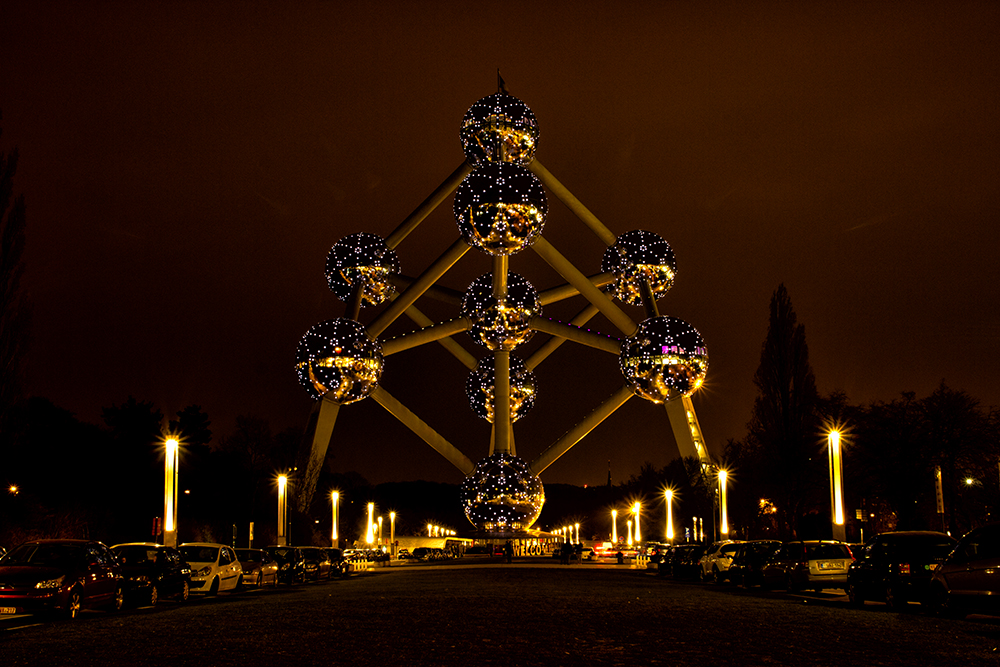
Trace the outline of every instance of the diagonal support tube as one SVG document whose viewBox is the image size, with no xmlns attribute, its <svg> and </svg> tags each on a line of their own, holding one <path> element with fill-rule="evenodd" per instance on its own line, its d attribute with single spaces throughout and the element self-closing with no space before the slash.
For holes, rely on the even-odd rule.
<svg viewBox="0 0 1000 667">
<path fill-rule="evenodd" d="M 553 336 L 532 354 L 525 362 L 526 367 L 529 371 L 533 371 L 536 367 L 564 343 L 568 339 L 556 336 Z M 597 308 L 592 304 L 587 304 L 587 306 L 570 321 L 570 324 L 579 327 L 583 325 L 599 312 Z"/>
<path fill-rule="evenodd" d="M 318 481 L 325 459 L 339 411 L 341 405 L 325 397 L 313 408 L 319 411 L 305 469 L 305 473 L 296 496 L 298 509 L 303 512 L 307 511 L 312 501 Z"/>
<path fill-rule="evenodd" d="M 565 284 L 539 293 L 539 302 L 543 306 L 570 298 L 579 294 L 579 290 L 572 285 Z M 606 272 L 605 273 L 597 274 L 588 278 L 596 287 L 602 287 L 615 281 L 614 273 Z"/>
<path fill-rule="evenodd" d="M 455 190 L 474 168 L 465 161 L 407 217 L 386 239 L 387 246 L 391 249 L 395 249 L 402 241 L 409 234 Z"/>
<path fill-rule="evenodd" d="M 676 441 L 680 456 L 684 458 L 697 458 L 704 464 L 711 464 L 704 440 L 691 398 L 686 396 L 679 397 L 664 404 Z"/>
<path fill-rule="evenodd" d="M 420 330 L 386 341 L 382 345 L 382 356 L 389 356 L 424 344 L 441 340 L 470 329 L 472 324 L 468 318 L 460 317 L 455 319 L 420 329 Z"/>
<path fill-rule="evenodd" d="M 452 338 L 441 338 L 438 342 L 470 370 L 474 370 L 477 366 L 478 362 L 476 358 Z M 414 323 L 423 328 L 430 327 L 434 325 L 433 321 L 413 305 L 406 310 L 406 314 Z"/>
<path fill-rule="evenodd" d="M 544 318 L 536 316 L 529 321 L 529 327 L 536 331 L 556 336 L 617 355 L 621 353 L 620 341 L 607 335 L 595 333 L 581 328 Z"/>
<path fill-rule="evenodd" d="M 528 168 L 539 180 L 545 186 L 561 201 L 588 227 L 608 246 L 613 245 L 617 239 L 616 235 L 612 232 L 539 162 L 535 160 L 529 164 Z"/>
</svg>

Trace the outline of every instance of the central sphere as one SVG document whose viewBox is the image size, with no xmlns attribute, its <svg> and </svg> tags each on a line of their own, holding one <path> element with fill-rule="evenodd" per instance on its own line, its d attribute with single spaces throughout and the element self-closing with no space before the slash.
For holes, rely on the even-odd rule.
<svg viewBox="0 0 1000 667">
<path fill-rule="evenodd" d="M 481 460 L 471 475 L 464 480 L 461 489 L 461 500 L 466 516 L 477 530 L 487 533 L 507 533 L 528 530 L 540 516 L 545 499 L 543 486 L 539 478 L 531 473 L 526 462 L 522 459 L 505 453 L 496 453 Z"/>
<path fill-rule="evenodd" d="M 377 385 L 383 368 L 382 346 L 369 338 L 365 329 L 359 322 L 346 318 L 339 318 L 314 325 L 300 340 L 296 353 L 296 367 L 300 383 L 314 399 L 319 400 L 325 396 L 342 405 L 356 402 L 368 396 Z"/>
<path fill-rule="evenodd" d="M 547 210 L 547 200 L 544 189 L 534 174 L 521 167 L 505 163 L 490 163 L 471 172 L 457 189 L 454 200 L 454 213 L 461 235 L 470 246 L 477 247 L 494 256 L 514 254 L 532 244 L 542 231 Z"/>
<path fill-rule="evenodd" d="M 476 369 L 470 372 L 467 379 L 466 388 L 471 407 L 476 414 L 490 423 L 494 423 L 495 399 L 495 357 L 489 356 L 479 360 Z M 511 355 L 509 359 L 510 381 L 510 418 L 512 423 L 526 415 L 534 405 L 536 393 L 536 383 L 535 376 L 520 358 Z"/>
<path fill-rule="evenodd" d="M 462 302 L 461 314 L 471 320 L 473 326 L 469 332 L 475 342 L 491 350 L 513 350 L 529 340 L 535 333 L 528 327 L 531 318 L 540 314 L 541 306 L 535 288 L 519 274 L 508 272 L 506 296 L 501 300 L 493 295 L 493 272 L 478 277 L 468 288 Z"/>
<path fill-rule="evenodd" d="M 537 121 L 532 111 L 519 99 L 503 92 L 499 92 L 480 99 L 469 108 L 462 122 L 460 137 L 464 152 L 470 165 L 478 167 L 487 162 L 508 162 L 526 167 L 533 159 L 539 134 Z"/>
<path fill-rule="evenodd" d="M 702 385 L 707 372 L 708 362 L 707 349 L 700 333 L 683 320 L 669 316 L 660 316 L 644 320 L 635 334 L 622 342 L 620 357 L 620 369 L 635 394 L 655 403 L 662 403 L 682 396 L 689 396 Z"/>
</svg>

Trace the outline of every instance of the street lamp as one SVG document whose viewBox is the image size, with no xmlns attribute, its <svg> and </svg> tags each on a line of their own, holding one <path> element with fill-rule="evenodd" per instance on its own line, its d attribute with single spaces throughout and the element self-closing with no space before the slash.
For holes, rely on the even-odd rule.
<svg viewBox="0 0 1000 667">
<path fill-rule="evenodd" d="M 579 523 L 575 523 L 576 542 L 578 544 L 580 543 L 579 532 L 580 525 Z"/>
<path fill-rule="evenodd" d="M 720 488 L 720 503 L 721 509 L 720 528 L 720 532 L 723 539 L 727 537 L 729 532 L 727 502 L 727 482 L 728 472 L 723 469 L 718 471 L 718 476 Z"/>
<path fill-rule="evenodd" d="M 832 517 L 832 533 L 835 540 L 845 541 L 846 533 L 843 505 L 843 478 L 841 444 L 841 434 L 836 430 L 831 430 L 828 436 L 828 446 L 831 491 Z"/>
<path fill-rule="evenodd" d="M 380 547 L 382 544 L 382 535 L 383 535 L 382 531 L 383 519 L 380 515 L 377 520 L 378 524 L 378 537 L 377 542 Z"/>
<path fill-rule="evenodd" d="M 628 518 L 627 523 L 627 540 L 626 544 L 630 547 L 633 546 L 632 525 L 632 520 Z"/>
<path fill-rule="evenodd" d="M 617 510 L 613 508 L 611 512 L 612 518 L 612 544 L 618 544 L 617 527 Z"/>
<path fill-rule="evenodd" d="M 278 529 L 277 540 L 278 546 L 287 546 L 286 526 L 287 516 L 286 498 L 287 486 L 287 475 L 279 475 L 278 480 Z"/>
<path fill-rule="evenodd" d="M 394 527 L 395 523 L 396 513 L 392 510 L 390 513 L 390 552 L 392 557 L 395 557 L 395 537 L 394 539 L 395 529 Z"/>
<path fill-rule="evenodd" d="M 428 537 L 432 537 L 432 531 L 433 527 L 432 524 L 428 523 L 427 525 Z"/>
<path fill-rule="evenodd" d="M 632 510 L 635 517 L 634 536 L 634 540 L 637 545 L 641 544 L 640 525 L 640 503 L 636 502 L 634 505 Z"/>
<path fill-rule="evenodd" d="M 366 535 L 366 544 L 371 545 L 374 541 L 373 527 L 374 521 L 374 502 L 369 502 L 367 506 L 368 510 L 368 515 Z"/>
<path fill-rule="evenodd" d="M 339 542 L 338 529 L 338 516 L 339 492 L 335 491 L 331 492 L 332 506 L 332 527 L 331 538 L 332 546 L 336 548 Z"/>
<path fill-rule="evenodd" d="M 672 489 L 665 490 L 666 510 L 665 541 L 672 544 L 674 537 L 674 531 L 672 515 L 672 511 L 673 497 L 674 493 Z"/>
<path fill-rule="evenodd" d="M 177 547 L 177 505 L 179 442 L 178 438 L 171 436 L 166 439 L 164 503 L 164 545 L 173 547 Z"/>
</svg>

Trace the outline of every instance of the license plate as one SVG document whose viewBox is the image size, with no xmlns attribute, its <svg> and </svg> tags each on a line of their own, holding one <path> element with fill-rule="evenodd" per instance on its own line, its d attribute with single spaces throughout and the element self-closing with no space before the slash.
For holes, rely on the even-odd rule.
<svg viewBox="0 0 1000 667">
<path fill-rule="evenodd" d="M 934 564 L 929 564 L 927 567 L 928 570 L 933 571 L 937 569 L 938 565 L 937 563 L 932 563 Z"/>
<path fill-rule="evenodd" d="M 818 563 L 819 570 L 836 569 L 842 569 L 841 563 L 835 562 L 822 561 Z"/>
<path fill-rule="evenodd" d="M 17 612 L 17 608 L 15 607 L 0 607 L 0 614 L 16 614 Z"/>
</svg>

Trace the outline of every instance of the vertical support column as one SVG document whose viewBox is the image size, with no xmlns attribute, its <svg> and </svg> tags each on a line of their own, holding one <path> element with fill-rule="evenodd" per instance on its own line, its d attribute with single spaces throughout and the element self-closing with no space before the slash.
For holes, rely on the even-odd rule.
<svg viewBox="0 0 1000 667">
<path fill-rule="evenodd" d="M 684 458 L 698 458 L 704 466 L 710 463 L 698 421 L 690 397 L 683 396 L 667 402 L 665 407 L 680 454 Z"/>
<path fill-rule="evenodd" d="M 287 476 L 281 474 L 278 478 L 278 510 L 277 543 L 278 546 L 287 546 L 287 505 L 286 501 L 287 487 Z"/>
<path fill-rule="evenodd" d="M 165 457 L 164 520 L 164 533 L 163 542 L 165 546 L 177 547 L 177 505 L 179 446 L 179 440 L 175 437 L 168 437 L 165 443 L 166 452 Z"/>
<path fill-rule="evenodd" d="M 497 350 L 494 354 L 495 365 L 494 410 L 495 444 L 494 453 L 513 454 L 511 447 L 510 394 L 510 379 L 509 374 L 510 352 L 503 350 Z"/>
</svg>

